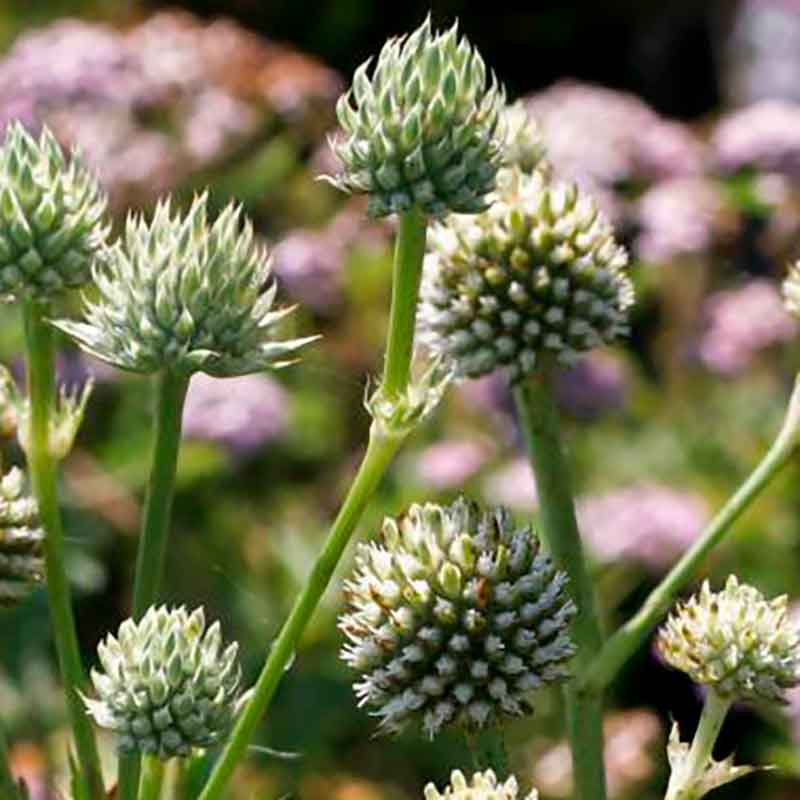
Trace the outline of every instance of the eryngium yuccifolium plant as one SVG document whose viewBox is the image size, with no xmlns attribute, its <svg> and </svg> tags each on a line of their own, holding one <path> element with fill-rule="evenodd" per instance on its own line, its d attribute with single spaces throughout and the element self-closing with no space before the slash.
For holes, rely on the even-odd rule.
<svg viewBox="0 0 800 800">
<path fill-rule="evenodd" d="M 106 199 L 92 173 L 74 156 L 68 161 L 52 134 L 45 128 L 37 142 L 18 121 L 8 126 L 0 154 L 0 296 L 46 298 L 64 289 L 80 287 L 90 280 L 92 263 L 102 251 L 108 231 L 104 218 Z"/>
<path fill-rule="evenodd" d="M 188 756 L 194 748 L 211 746 L 228 730 L 236 713 L 241 672 L 237 657 L 238 645 L 233 643 L 223 650 L 221 630 L 217 621 L 206 630 L 203 609 L 199 608 L 190 614 L 182 607 L 171 610 L 163 607 L 151 607 L 138 624 L 130 619 L 123 622 L 116 637 L 109 634 L 97 649 L 103 672 L 93 670 L 91 677 L 98 699 L 84 699 L 88 710 L 99 726 L 115 732 L 119 751 L 155 754 L 164 759 L 176 756 Z"/>
<path fill-rule="evenodd" d="M 699 593 L 676 609 L 660 632 L 658 639 L 659 650 L 668 663 L 685 672 L 698 684 L 712 687 L 720 696 L 733 699 L 760 699 L 770 701 L 783 701 L 783 691 L 800 683 L 800 637 L 787 612 L 787 597 L 783 596 L 769 601 L 756 589 L 746 584 L 740 584 L 735 576 L 730 576 L 723 590 L 714 593 L 706 581 Z"/>
<path fill-rule="evenodd" d="M 503 169 L 498 176 L 498 187 L 488 211 L 474 216 L 452 215 L 431 230 L 423 280 L 420 325 L 422 341 L 434 352 L 452 360 L 457 375 L 476 377 L 506 366 L 513 381 L 532 372 L 548 357 L 566 365 L 574 362 L 579 354 L 628 333 L 627 312 L 633 301 L 633 287 L 626 273 L 627 255 L 593 201 L 574 184 L 552 183 L 539 171 L 529 175 L 517 169 Z"/>
<path fill-rule="evenodd" d="M 74 338 L 84 350 L 122 369 L 149 374 L 165 368 L 184 375 L 199 371 L 221 377 L 245 374 L 291 364 L 295 351 L 314 338 L 277 340 L 274 326 L 292 310 L 274 308 L 276 285 L 271 280 L 271 266 L 266 251 L 255 242 L 251 222 L 242 219 L 241 208 L 230 203 L 211 225 L 208 219 L 206 195 L 197 197 L 185 217 L 172 212 L 169 199 L 159 204 L 149 225 L 141 216 L 129 216 L 123 241 L 110 252 L 108 260 L 93 272 L 100 297 L 85 296 L 85 322 L 59 321 L 56 326 Z"/>
<path fill-rule="evenodd" d="M 574 649 L 568 629 L 576 610 L 565 590 L 567 579 L 539 549 L 539 543 L 530 527 L 517 528 L 503 508 L 485 512 L 462 498 L 448 506 L 412 505 L 403 517 L 384 520 L 381 542 L 359 545 L 354 576 L 344 586 L 350 607 L 339 623 L 348 640 L 342 651 L 343 659 L 362 675 L 355 687 L 361 705 L 366 705 L 380 721 L 380 732 L 395 733 L 416 717 L 431 738 L 450 722 L 472 731 L 530 712 L 527 695 L 544 684 L 564 678 Z"/>
<path fill-rule="evenodd" d="M 483 773 L 479 772 L 475 773 L 469 782 L 460 770 L 452 771 L 450 783 L 443 792 L 439 792 L 433 783 L 426 785 L 424 794 L 425 800 L 518 800 L 518 783 L 514 776 L 509 777 L 503 784 L 499 782 L 494 772 L 490 769 Z M 538 800 L 538 793 L 533 789 L 523 800 Z"/>
<path fill-rule="evenodd" d="M 506 165 L 519 167 L 523 172 L 531 172 L 539 166 L 543 165 L 542 160 L 545 155 L 545 149 L 538 124 L 528 112 L 520 100 L 506 107 L 503 113 L 504 128 L 506 133 L 506 143 L 504 151 L 504 160 Z"/>
<path fill-rule="evenodd" d="M 337 103 L 337 114 L 344 135 L 331 143 L 344 168 L 332 181 L 340 190 L 369 194 L 369 214 L 376 217 L 404 212 L 415 206 L 431 217 L 450 212 L 474 213 L 486 207 L 486 194 L 492 190 L 502 158 L 502 133 L 499 123 L 506 95 L 493 76 L 488 80 L 483 58 L 464 37 L 459 39 L 457 24 L 442 34 L 432 32 L 429 17 L 412 35 L 388 40 L 379 55 L 370 79 L 368 60 L 355 71 L 352 87 Z"/>
<path fill-rule="evenodd" d="M 30 590 L 44 579 L 44 563 L 42 552 L 43 531 L 39 524 L 37 503 L 33 498 L 24 493 L 24 474 L 17 468 L 13 468 L 0 479 L 0 605 L 12 605 L 28 594 Z"/>
</svg>

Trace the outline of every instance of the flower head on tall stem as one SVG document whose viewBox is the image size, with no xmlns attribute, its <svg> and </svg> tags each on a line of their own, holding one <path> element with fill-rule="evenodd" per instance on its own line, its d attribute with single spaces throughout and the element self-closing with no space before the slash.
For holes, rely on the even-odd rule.
<svg viewBox="0 0 800 800">
<path fill-rule="evenodd" d="M 502 133 L 499 124 L 506 97 L 493 75 L 489 81 L 481 54 L 458 32 L 457 23 L 444 33 L 433 33 L 429 17 L 416 31 L 406 37 L 389 39 L 377 58 L 370 78 L 370 60 L 361 65 L 355 73 L 351 89 L 338 100 L 337 115 L 345 135 L 331 144 L 344 168 L 331 182 L 344 191 L 369 194 L 369 214 L 378 217 L 419 207 L 427 216 L 440 216 L 448 212 L 472 213 L 484 209 L 502 159 Z"/>
<path fill-rule="evenodd" d="M 128 218 L 122 242 L 110 251 L 107 261 L 93 270 L 100 298 L 85 297 L 86 322 L 61 320 L 55 324 L 88 352 L 122 369 L 150 374 L 165 368 L 184 376 L 199 371 L 220 377 L 240 375 L 283 366 L 293 361 L 295 352 L 315 337 L 283 340 L 276 338 L 275 326 L 293 309 L 275 309 L 276 284 L 271 281 L 271 265 L 267 252 L 255 241 L 252 223 L 242 219 L 241 207 L 230 203 L 212 223 L 208 220 L 207 195 L 200 195 L 185 215 L 173 212 L 169 199 L 158 204 L 151 222 L 135 214 Z"/>
<path fill-rule="evenodd" d="M 432 229 L 423 282 L 420 321 L 422 340 L 431 350 L 452 360 L 457 374 L 475 378 L 505 366 L 515 381 L 533 372 L 548 358 L 571 365 L 579 354 L 627 333 L 627 312 L 633 301 L 633 287 L 626 273 L 627 254 L 593 201 L 574 185 L 551 181 L 539 171 L 529 175 L 514 168 L 501 170 L 490 210 L 472 217 L 453 215 Z"/>
<path fill-rule="evenodd" d="M 355 688 L 361 704 L 369 706 L 380 720 L 380 731 L 393 734 L 418 717 L 431 738 L 451 722 L 473 732 L 529 712 L 528 694 L 547 683 L 565 678 L 574 649 L 568 628 L 577 610 L 565 592 L 566 578 L 539 549 L 539 541 L 529 527 L 518 528 L 503 509 L 484 511 L 462 498 L 449 506 L 413 505 L 401 518 L 384 520 L 381 542 L 359 545 L 354 576 L 344 586 L 351 606 L 339 624 L 349 640 L 342 652 L 344 660 L 363 676 Z"/>
<path fill-rule="evenodd" d="M 39 299 L 46 299 L 65 289 L 80 287 L 90 281 L 92 264 L 103 251 L 108 230 L 104 218 L 106 199 L 94 175 L 81 164 L 75 153 L 68 159 L 51 133 L 45 127 L 38 140 L 31 136 L 18 121 L 8 126 L 0 152 L 0 296 Z"/>
<path fill-rule="evenodd" d="M 513 775 L 504 782 L 499 781 L 492 770 L 475 773 L 469 781 L 460 770 L 454 770 L 451 775 L 450 784 L 440 793 L 432 782 L 425 787 L 425 800 L 517 800 L 519 791 L 517 780 Z M 538 800 L 538 794 L 536 790 L 532 790 L 523 800 Z"/>
</svg>

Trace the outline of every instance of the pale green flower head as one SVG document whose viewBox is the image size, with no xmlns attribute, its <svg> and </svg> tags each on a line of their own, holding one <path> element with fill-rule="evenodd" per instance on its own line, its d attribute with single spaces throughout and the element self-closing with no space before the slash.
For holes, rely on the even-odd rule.
<svg viewBox="0 0 800 800">
<path fill-rule="evenodd" d="M 316 338 L 277 339 L 277 325 L 293 308 L 275 308 L 276 285 L 272 279 L 270 259 L 265 249 L 255 242 L 252 224 L 243 217 L 241 207 L 230 203 L 212 224 L 208 219 L 206 194 L 196 198 L 185 216 L 172 210 L 169 199 L 158 204 L 151 223 L 136 214 L 128 217 L 124 237 L 93 272 L 99 295 L 85 294 L 85 322 L 62 320 L 54 324 L 73 338 L 84 350 L 122 369 L 149 374 L 165 369 L 185 375 L 200 371 L 219 377 L 241 375 L 292 364 L 299 349 Z"/>
<path fill-rule="evenodd" d="M 674 667 L 688 674 L 695 683 L 713 688 L 722 697 L 733 699 L 759 699 L 774 702 L 783 701 L 784 691 L 800 683 L 800 634 L 788 615 L 788 599 L 784 595 L 769 601 L 754 587 L 740 583 L 735 576 L 730 576 L 721 592 L 713 592 L 706 580 L 699 592 L 675 610 L 661 630 L 658 639 L 658 647 L 664 658 Z"/>
<path fill-rule="evenodd" d="M 484 772 L 476 772 L 469 781 L 460 770 L 454 770 L 451 775 L 450 784 L 440 793 L 432 782 L 426 786 L 424 794 L 425 800 L 538 800 L 538 794 L 536 790 L 532 790 L 525 798 L 519 797 L 519 787 L 515 777 L 511 776 L 504 782 L 499 782 L 494 772 L 490 769 Z"/>
<path fill-rule="evenodd" d="M 40 525 L 37 502 L 25 492 L 25 477 L 22 471 L 15 467 L 0 478 L 0 606 L 14 605 L 26 596 L 38 584 L 44 580 L 44 560 L 42 552 L 42 543 L 45 535 Z"/>
<path fill-rule="evenodd" d="M 489 210 L 473 216 L 451 215 L 430 230 L 422 285 L 419 318 L 420 339 L 432 353 L 451 361 L 458 377 L 477 377 L 505 367 L 513 381 L 531 374 L 548 362 L 571 365 L 586 351 L 614 341 L 628 332 L 628 311 L 633 302 L 633 287 L 627 273 L 628 254 L 615 238 L 613 230 L 591 198 L 575 185 L 552 180 L 541 169 L 529 174 L 516 167 L 501 170 Z"/>
<path fill-rule="evenodd" d="M 539 126 L 535 119 L 527 110 L 523 102 L 518 100 L 504 109 L 503 116 L 504 127 L 506 132 L 506 143 L 504 153 L 504 161 L 507 166 L 518 166 L 523 172 L 530 173 L 543 164 L 545 149 Z"/>
<path fill-rule="evenodd" d="M 783 283 L 782 287 L 785 306 L 790 313 L 800 320 L 800 261 L 797 261 L 789 266 L 788 273 Z"/>
<path fill-rule="evenodd" d="M 486 195 L 493 189 L 496 172 L 502 161 L 503 135 L 500 120 L 506 97 L 493 75 L 489 81 L 481 54 L 459 33 L 456 24 L 444 33 L 433 33 L 429 17 L 412 35 L 387 40 L 369 76 L 370 59 L 356 70 L 351 88 L 337 103 L 337 115 L 345 136 L 331 143 L 343 166 L 343 171 L 331 181 L 344 191 L 369 194 L 369 214 L 376 217 L 404 212 L 415 206 L 429 216 L 440 216 L 449 211 L 471 214 L 486 207 Z"/>
<path fill-rule="evenodd" d="M 354 688 L 359 699 L 379 720 L 379 732 L 396 733 L 417 718 L 431 739 L 448 724 L 474 732 L 531 712 L 530 695 L 535 689 L 568 676 L 568 664 L 575 651 L 569 628 L 577 609 L 566 592 L 567 578 L 540 549 L 538 540 L 530 527 L 517 527 L 504 509 L 483 510 L 462 498 L 447 506 L 413 504 L 403 516 L 384 520 L 380 541 L 358 546 L 354 576 L 344 585 L 349 606 L 339 623 L 348 641 L 342 651 L 343 660 L 362 676 Z"/>
<path fill-rule="evenodd" d="M 106 199 L 94 175 L 82 165 L 74 152 L 69 161 L 52 134 L 45 128 L 37 141 L 18 121 L 8 126 L 0 152 L 0 297 L 46 299 L 63 290 L 82 286 L 90 280 L 92 263 L 102 252 L 109 229 L 104 219 Z"/>
<path fill-rule="evenodd" d="M 97 648 L 103 671 L 92 670 L 91 678 L 98 699 L 83 698 L 87 709 L 99 726 L 114 731 L 119 751 L 154 754 L 163 759 L 189 756 L 194 748 L 212 746 L 230 729 L 239 707 L 241 669 L 237 660 L 238 645 L 233 643 L 223 648 L 220 624 L 216 622 L 206 629 L 203 609 L 199 608 L 190 614 L 182 607 L 171 610 L 163 606 L 150 608 L 138 623 L 130 619 L 123 622 L 116 637 L 109 634 Z"/>
</svg>

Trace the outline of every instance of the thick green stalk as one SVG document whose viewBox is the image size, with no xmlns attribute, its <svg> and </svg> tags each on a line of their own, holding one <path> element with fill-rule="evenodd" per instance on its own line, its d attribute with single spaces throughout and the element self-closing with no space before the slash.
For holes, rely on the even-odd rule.
<svg viewBox="0 0 800 800">
<path fill-rule="evenodd" d="M 160 800 L 162 792 L 162 788 L 165 769 L 165 763 L 159 758 L 153 755 L 149 755 L 144 757 L 142 761 L 141 780 L 138 797 L 138 800 Z"/>
<path fill-rule="evenodd" d="M 415 207 L 400 216 L 394 257 L 392 302 L 384 368 L 383 390 L 386 397 L 391 398 L 402 395 L 409 381 L 413 349 L 416 308 L 421 279 L 427 227 L 427 217 Z"/>
<path fill-rule="evenodd" d="M 34 494 L 38 503 L 40 519 L 46 534 L 43 542 L 47 590 L 54 637 L 76 751 L 87 796 L 97 800 L 105 797 L 99 760 L 93 729 L 78 692 L 84 685 L 86 678 L 81 658 L 65 562 L 64 536 L 58 502 L 57 463 L 51 452 L 49 438 L 50 424 L 56 398 L 53 331 L 45 321 L 49 310 L 46 304 L 26 299 L 23 308 L 27 363 L 28 396 L 30 405 L 28 460 Z"/>
<path fill-rule="evenodd" d="M 578 609 L 573 628 L 573 637 L 578 649 L 576 660 L 579 669 L 593 661 L 602 646 L 602 634 L 595 610 L 594 590 L 584 556 L 576 519 L 569 471 L 563 450 L 558 409 L 554 400 L 549 371 L 516 386 L 514 390 L 515 401 L 525 436 L 538 491 L 542 534 L 555 563 L 568 574 L 570 591 Z M 575 795 L 576 800 L 604 800 L 606 795 L 603 757 L 602 698 L 600 694 L 582 692 L 573 680 L 566 686 L 567 724 L 572 752 Z"/>
<path fill-rule="evenodd" d="M 10 800 L 15 800 L 19 797 L 18 784 L 11 771 L 10 764 L 10 757 L 4 728 L 0 724 L 0 797 Z"/>
<path fill-rule="evenodd" d="M 183 408 L 190 378 L 165 370 L 155 378 L 155 420 L 151 465 L 138 549 L 134 584 L 133 617 L 139 620 L 150 606 L 157 602 L 165 565 L 178 455 L 180 446 Z M 139 778 L 139 757 L 135 754 L 120 754 L 118 761 L 118 800 L 135 800 Z"/>
<path fill-rule="evenodd" d="M 710 522 L 701 536 L 650 594 L 639 611 L 607 640 L 599 655 L 581 674 L 581 686 L 590 691 L 602 690 L 612 681 L 626 661 L 644 642 L 672 605 L 677 595 L 692 579 L 704 558 L 721 541 L 732 525 L 787 463 L 796 451 L 800 434 L 800 378 L 797 379 L 791 396 L 784 423 L 778 435 L 763 459 L 727 503 Z"/>
<path fill-rule="evenodd" d="M 731 701 L 720 697 L 713 689 L 709 688 L 698 727 L 686 760 L 672 771 L 665 800 L 698 800 L 702 796 L 699 782 L 712 756 L 713 749 L 728 711 L 731 705 Z"/>
<path fill-rule="evenodd" d="M 349 541 L 369 502 L 404 438 L 404 434 L 390 435 L 373 424 L 367 449 L 354 481 L 331 529 L 306 584 L 271 649 L 250 699 L 237 722 L 199 800 L 220 800 L 238 762 L 243 757 L 261 719 L 268 707 L 284 673 L 291 663 L 302 636 L 328 585 Z M 416 313 L 422 269 L 427 223 L 425 216 L 415 208 L 401 216 L 394 257 L 392 301 L 386 349 L 384 380 L 381 389 L 386 400 L 402 400 L 410 381 Z"/>
</svg>

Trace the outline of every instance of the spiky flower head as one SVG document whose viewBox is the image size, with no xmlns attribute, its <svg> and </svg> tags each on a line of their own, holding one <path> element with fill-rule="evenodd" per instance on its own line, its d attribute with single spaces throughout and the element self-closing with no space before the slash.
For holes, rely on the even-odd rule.
<svg viewBox="0 0 800 800">
<path fill-rule="evenodd" d="M 150 223 L 137 214 L 128 217 L 123 242 L 112 250 L 107 263 L 97 267 L 94 275 L 100 297 L 85 296 L 85 322 L 61 321 L 55 324 L 88 352 L 120 368 L 149 374 L 166 368 L 182 375 L 200 371 L 221 377 L 245 374 L 290 364 L 294 353 L 315 337 L 285 340 L 275 339 L 275 325 L 293 309 L 275 309 L 276 284 L 271 281 L 271 265 L 265 249 L 255 242 L 252 224 L 242 217 L 241 207 L 230 203 L 212 224 L 208 222 L 207 195 L 198 196 L 185 216 L 172 211 L 169 199 L 159 204 Z"/>
<path fill-rule="evenodd" d="M 788 616 L 786 595 L 769 601 L 756 589 L 730 576 L 721 592 L 713 592 L 706 580 L 698 594 L 677 608 L 660 631 L 658 645 L 663 657 L 674 667 L 687 673 L 695 683 L 711 687 L 722 697 L 734 699 L 760 699 L 770 701 L 783 701 L 783 691 L 800 683 L 800 635 Z"/>
<path fill-rule="evenodd" d="M 627 253 L 614 237 L 613 231 L 590 197 L 584 195 L 576 185 L 550 181 L 540 170 L 529 175 L 512 168 L 501 170 L 489 210 L 473 217 L 454 215 L 432 228 L 423 281 L 420 323 L 422 340 L 433 352 L 452 359 L 457 374 L 474 378 L 506 366 L 513 381 L 529 374 L 548 359 L 571 365 L 581 353 L 627 333 L 627 311 L 633 301 L 633 287 L 626 273 Z"/>
<path fill-rule="evenodd" d="M 38 507 L 34 499 L 24 492 L 25 475 L 19 468 L 12 468 L 0 481 L 0 605 L 13 605 L 27 595 L 32 588 L 44 579 L 44 562 L 42 554 L 43 531 L 39 524 Z"/>
<path fill-rule="evenodd" d="M 539 542 L 530 527 L 517 528 L 503 508 L 484 512 L 462 497 L 449 506 L 412 505 L 403 517 L 385 519 L 380 542 L 359 545 L 354 576 L 344 586 L 350 607 L 339 623 L 348 640 L 341 653 L 344 660 L 362 675 L 355 688 L 361 704 L 367 705 L 380 720 L 380 732 L 395 733 L 417 716 L 431 738 L 450 722 L 474 731 L 531 711 L 527 698 L 533 689 L 567 676 L 567 663 L 574 651 L 568 628 L 577 610 L 565 591 L 567 579 L 539 549 Z"/>
<path fill-rule="evenodd" d="M 800 259 L 789 266 L 788 272 L 782 287 L 785 306 L 790 313 L 795 317 L 800 319 Z"/>
<path fill-rule="evenodd" d="M 506 96 L 493 75 L 489 81 L 481 54 L 463 37 L 459 38 L 457 24 L 442 34 L 433 33 L 429 18 L 411 35 L 387 40 L 369 77 L 370 59 L 356 70 L 351 88 L 337 103 L 337 113 L 344 135 L 331 143 L 343 166 L 342 172 L 331 180 L 340 190 L 369 194 L 369 214 L 376 217 L 404 212 L 415 206 L 429 216 L 439 216 L 448 211 L 471 213 L 484 209 L 502 159 L 503 138 L 499 123 Z"/>
<path fill-rule="evenodd" d="M 450 783 L 441 794 L 437 789 L 434 784 L 430 783 L 425 787 L 425 800 L 518 800 L 518 782 L 514 776 L 509 777 L 503 784 L 499 782 L 494 772 L 490 769 L 482 773 L 477 771 L 469 782 L 460 770 L 454 770 L 451 774 Z M 532 790 L 523 800 L 538 800 L 538 794 L 536 790 Z"/>
<path fill-rule="evenodd" d="M 119 751 L 155 754 L 164 760 L 174 756 L 188 756 L 193 748 L 213 745 L 229 728 L 237 712 L 241 672 L 237 657 L 238 645 L 233 643 L 223 650 L 220 624 L 216 622 L 206 629 L 203 609 L 199 608 L 190 614 L 182 607 L 171 610 L 163 606 L 150 608 L 138 623 L 130 619 L 123 622 L 116 637 L 110 634 L 99 645 L 98 654 L 104 671 L 93 670 L 91 677 L 98 699 L 84 699 L 88 710 L 99 726 L 115 732 Z"/>
<path fill-rule="evenodd" d="M 48 128 L 43 130 L 38 141 L 17 121 L 8 126 L 0 152 L 0 296 L 46 298 L 65 289 L 79 287 L 90 281 L 92 263 L 102 252 L 108 231 L 104 218 L 106 199 L 94 175 L 84 167 L 74 153 L 69 161 Z"/>
</svg>

